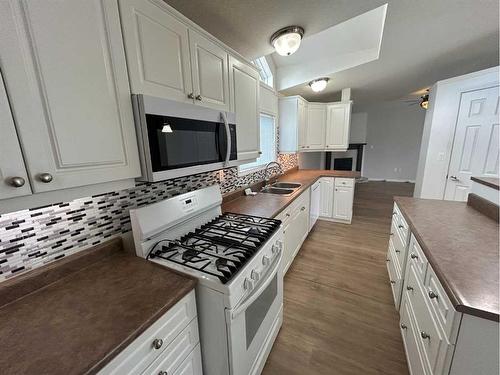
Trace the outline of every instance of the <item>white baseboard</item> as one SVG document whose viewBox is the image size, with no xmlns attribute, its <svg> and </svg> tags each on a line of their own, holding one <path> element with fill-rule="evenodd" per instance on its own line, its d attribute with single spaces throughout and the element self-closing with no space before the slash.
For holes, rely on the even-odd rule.
<svg viewBox="0 0 500 375">
<path fill-rule="evenodd" d="M 413 183 L 415 183 L 415 180 L 396 179 L 392 179 L 378 178 L 368 178 L 369 181 L 378 181 L 395 182 Z"/>
</svg>

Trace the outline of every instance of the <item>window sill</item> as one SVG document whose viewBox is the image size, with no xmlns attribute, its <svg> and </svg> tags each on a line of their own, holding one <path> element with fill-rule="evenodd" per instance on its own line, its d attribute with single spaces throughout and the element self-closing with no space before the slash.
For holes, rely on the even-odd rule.
<svg viewBox="0 0 500 375">
<path fill-rule="evenodd" d="M 257 172 L 265 170 L 266 166 L 266 164 L 262 164 L 251 168 L 245 169 L 241 169 L 241 167 L 238 168 L 238 177 L 246 176 L 247 175 Z"/>
</svg>

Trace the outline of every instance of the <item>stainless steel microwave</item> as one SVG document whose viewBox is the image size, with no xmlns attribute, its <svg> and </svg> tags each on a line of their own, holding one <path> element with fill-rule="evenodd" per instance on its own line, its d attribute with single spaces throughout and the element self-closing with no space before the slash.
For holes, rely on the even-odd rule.
<svg viewBox="0 0 500 375">
<path fill-rule="evenodd" d="M 154 182 L 182 176 L 190 175 L 237 165 L 237 149 L 235 115 L 230 112 L 223 112 L 193 104 L 177 102 L 170 100 L 140 94 L 132 96 L 135 121 L 137 130 L 142 171 L 142 176 L 140 180 Z"/>
</svg>

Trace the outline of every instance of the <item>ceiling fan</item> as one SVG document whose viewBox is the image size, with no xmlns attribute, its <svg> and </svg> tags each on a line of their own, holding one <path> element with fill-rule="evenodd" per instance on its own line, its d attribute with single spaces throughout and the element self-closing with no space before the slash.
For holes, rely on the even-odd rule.
<svg viewBox="0 0 500 375">
<path fill-rule="evenodd" d="M 408 103 L 409 106 L 412 106 L 418 104 L 424 109 L 428 109 L 429 95 L 429 89 L 426 89 L 422 95 L 421 95 L 417 98 L 403 99 L 404 102 Z"/>
</svg>

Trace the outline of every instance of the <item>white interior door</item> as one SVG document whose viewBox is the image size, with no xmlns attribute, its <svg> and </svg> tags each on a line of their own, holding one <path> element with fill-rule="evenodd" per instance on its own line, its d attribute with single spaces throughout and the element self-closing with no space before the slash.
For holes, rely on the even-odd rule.
<svg viewBox="0 0 500 375">
<path fill-rule="evenodd" d="M 499 92 L 499 86 L 465 93 L 462 94 L 456 128 L 444 198 L 445 200 L 466 201 L 471 186 L 470 177 L 476 176 L 499 177 L 499 107 L 500 103 Z"/>
<path fill-rule="evenodd" d="M 192 30 L 189 30 L 190 47 L 195 103 L 219 110 L 225 111 L 229 111 L 230 104 L 229 97 L 229 84 L 228 53 L 223 49 L 208 39 Z"/>
<path fill-rule="evenodd" d="M 145 94 L 185 102 L 193 102 L 194 98 L 192 88 L 188 32 L 188 27 L 170 15 L 161 2 L 153 0 L 120 0 L 120 6 L 123 34 L 126 50 L 131 89 L 133 94 Z"/>
</svg>

